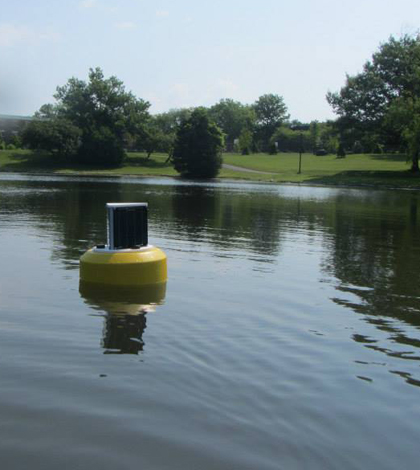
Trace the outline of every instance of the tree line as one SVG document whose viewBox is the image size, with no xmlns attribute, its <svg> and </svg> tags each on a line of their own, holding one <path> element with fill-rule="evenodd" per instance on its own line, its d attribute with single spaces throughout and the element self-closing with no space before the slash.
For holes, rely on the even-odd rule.
<svg viewBox="0 0 420 470">
<path fill-rule="evenodd" d="M 291 119 L 282 96 L 274 94 L 261 95 L 253 104 L 244 104 L 231 99 L 223 99 L 209 107 L 175 109 L 155 115 L 150 114 L 150 103 L 125 90 L 124 84 L 115 77 L 106 78 L 100 68 L 91 69 L 87 81 L 71 78 L 64 86 L 58 87 L 54 96 L 56 103 L 43 105 L 20 135 L 23 145 L 34 150 L 42 150 L 78 163 L 111 166 L 121 165 L 128 150 L 145 151 L 149 159 L 153 152 L 165 152 L 179 173 L 189 175 L 197 164 L 195 155 L 212 162 L 213 170 L 205 174 L 216 174 L 221 164 L 221 152 L 226 151 L 246 154 L 262 152 L 269 153 L 311 151 L 318 154 L 335 153 L 342 157 L 349 153 L 407 152 L 411 159 L 413 171 L 419 171 L 420 137 L 420 36 L 404 36 L 398 39 L 392 37 L 364 64 L 362 72 L 353 76 L 347 76 L 345 84 L 339 92 L 327 94 L 326 98 L 338 117 L 335 121 L 302 123 Z"/>
<path fill-rule="evenodd" d="M 100 68 L 90 69 L 88 81 L 72 78 L 63 86 L 58 87 L 54 95 L 55 103 L 43 105 L 35 114 L 33 119 L 21 133 L 22 144 L 33 150 L 42 150 L 78 163 L 113 166 L 119 166 L 123 161 L 127 150 L 145 151 L 148 157 L 155 152 L 166 152 L 170 160 L 179 161 L 179 138 L 185 125 L 203 124 L 204 114 L 210 134 L 215 131 L 214 124 L 220 131 L 217 149 L 245 154 L 261 152 L 294 151 L 303 148 L 310 150 L 319 148 L 334 152 L 337 142 L 332 124 L 314 122 L 305 125 L 297 121 L 290 121 L 286 104 L 281 96 L 273 94 L 261 95 L 256 102 L 250 105 L 229 99 L 223 99 L 211 107 L 174 109 L 154 116 L 149 111 L 150 103 L 126 91 L 123 83 L 115 77 L 106 78 Z M 198 140 L 202 148 L 209 139 L 202 134 Z"/>
</svg>

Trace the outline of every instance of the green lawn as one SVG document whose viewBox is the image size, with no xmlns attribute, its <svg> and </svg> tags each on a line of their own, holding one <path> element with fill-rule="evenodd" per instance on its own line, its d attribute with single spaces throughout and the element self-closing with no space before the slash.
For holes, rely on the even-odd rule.
<svg viewBox="0 0 420 470">
<path fill-rule="evenodd" d="M 343 159 L 337 159 L 335 155 L 321 156 L 315 156 L 311 154 L 303 154 L 302 159 L 302 173 L 297 175 L 299 158 L 298 154 L 280 154 L 275 155 L 257 154 L 246 156 L 234 154 L 224 154 L 223 163 L 264 173 L 252 173 L 223 168 L 218 177 L 258 181 L 302 183 L 331 185 L 372 186 L 413 188 L 420 188 L 420 176 L 411 174 L 405 155 L 349 155 Z M 163 154 L 154 154 L 149 160 L 143 153 L 129 153 L 124 165 L 120 168 L 111 168 L 99 169 L 95 167 L 68 164 L 56 158 L 23 150 L 7 151 L 2 150 L 0 154 L 0 171 L 16 172 L 98 175 L 167 176 L 178 176 L 170 164 L 166 163 L 167 155 Z"/>
<path fill-rule="evenodd" d="M 127 158 L 123 166 L 118 168 L 100 168 L 89 166 L 71 164 L 45 154 L 36 154 L 30 151 L 25 150 L 5 151 L 0 151 L 0 171 L 7 172 L 53 173 L 58 174 L 107 175 L 112 175 L 119 176 L 123 175 L 156 176 L 176 176 L 177 172 L 172 168 L 171 164 L 165 162 L 167 158 L 167 154 L 155 154 L 148 160 L 145 154 L 139 153 L 129 153 Z"/>
<path fill-rule="evenodd" d="M 224 154 L 224 163 L 236 166 L 271 173 L 269 174 L 243 173 L 238 176 L 238 172 L 224 169 L 221 174 L 222 177 L 231 177 L 263 181 L 286 182 L 302 182 L 315 184 L 338 185 L 370 185 L 392 187 L 407 187 L 420 188 L 420 175 L 413 175 L 409 170 L 410 166 L 405 155 L 392 154 L 370 155 L 349 155 L 343 159 L 338 159 L 335 155 L 317 156 L 310 154 L 302 154 L 301 175 L 297 174 L 298 170 L 299 154 L 280 153 L 276 155 L 258 154 L 246 156 L 231 154 Z"/>
</svg>

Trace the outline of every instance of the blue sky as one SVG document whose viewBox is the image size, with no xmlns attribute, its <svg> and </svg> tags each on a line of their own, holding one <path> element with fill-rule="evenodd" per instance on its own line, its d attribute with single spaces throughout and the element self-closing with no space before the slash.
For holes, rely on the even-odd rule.
<svg viewBox="0 0 420 470">
<path fill-rule="evenodd" d="M 115 75 L 137 96 L 150 101 L 153 114 L 173 108 L 214 104 L 222 98 L 230 98 L 246 103 L 253 103 L 261 94 L 274 93 L 283 96 L 292 118 L 304 121 L 321 120 L 334 117 L 325 99 L 326 92 L 338 90 L 344 83 L 346 73 L 353 74 L 361 70 L 363 64 L 389 35 L 412 34 L 420 30 L 420 0 L 354 0 L 350 2 L 338 0 L 257 0 L 27 0 L 0 0 L 0 114 L 32 115 L 43 103 L 52 102 L 55 88 L 74 76 L 86 80 L 89 68 L 98 66 L 102 68 L 106 76 Z"/>
</svg>

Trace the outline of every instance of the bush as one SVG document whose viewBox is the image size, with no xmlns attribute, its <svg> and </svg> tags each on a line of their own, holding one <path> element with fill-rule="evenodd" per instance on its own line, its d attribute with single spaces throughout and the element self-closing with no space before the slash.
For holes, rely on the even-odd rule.
<svg viewBox="0 0 420 470">
<path fill-rule="evenodd" d="M 184 121 L 181 125 L 177 133 L 174 147 L 172 160 L 175 170 L 179 172 L 182 176 L 197 178 L 211 178 L 216 177 L 221 167 L 222 161 L 221 153 L 223 146 L 223 138 L 221 130 L 209 118 L 206 111 L 202 108 L 198 108 L 192 113 L 190 118 Z"/>
</svg>

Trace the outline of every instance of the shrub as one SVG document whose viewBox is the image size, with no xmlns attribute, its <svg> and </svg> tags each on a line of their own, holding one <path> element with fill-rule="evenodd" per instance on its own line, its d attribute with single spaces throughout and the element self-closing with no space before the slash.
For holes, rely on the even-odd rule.
<svg viewBox="0 0 420 470">
<path fill-rule="evenodd" d="M 221 153 L 223 146 L 223 138 L 221 130 L 209 118 L 206 111 L 202 108 L 198 108 L 191 113 L 191 117 L 183 122 L 178 130 L 175 141 L 172 160 L 175 170 L 179 172 L 182 176 L 198 178 L 211 178 L 216 177 L 221 167 L 222 161 Z"/>
</svg>

